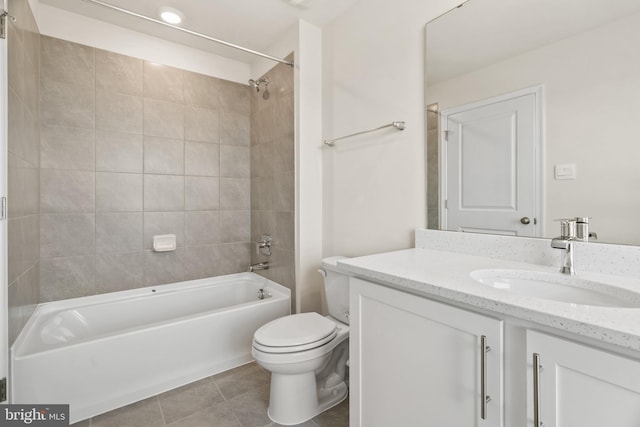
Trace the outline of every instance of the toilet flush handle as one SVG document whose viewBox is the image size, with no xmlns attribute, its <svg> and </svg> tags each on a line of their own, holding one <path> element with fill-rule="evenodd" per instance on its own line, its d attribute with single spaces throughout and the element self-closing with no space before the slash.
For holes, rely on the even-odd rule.
<svg viewBox="0 0 640 427">
<path fill-rule="evenodd" d="M 324 277 L 328 276 L 327 275 L 326 271 L 323 269 L 318 269 L 317 272 L 318 272 Z"/>
</svg>

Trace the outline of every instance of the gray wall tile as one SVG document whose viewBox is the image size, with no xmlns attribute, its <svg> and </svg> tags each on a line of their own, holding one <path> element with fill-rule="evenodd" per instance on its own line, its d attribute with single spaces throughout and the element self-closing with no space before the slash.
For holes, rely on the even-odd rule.
<svg viewBox="0 0 640 427">
<path fill-rule="evenodd" d="M 260 240 L 262 234 L 268 234 L 277 238 L 276 229 L 276 212 L 271 210 L 257 210 L 253 209 L 251 213 L 251 241 L 256 242 Z"/>
<path fill-rule="evenodd" d="M 220 206 L 220 182 L 218 178 L 204 177 L 197 177 L 187 176 L 185 179 L 185 210 L 217 210 Z"/>
<path fill-rule="evenodd" d="M 282 137 L 286 135 L 292 135 L 294 131 L 294 100 L 293 93 L 291 92 L 278 97 L 275 111 L 276 125 L 276 134 L 278 137 Z"/>
<path fill-rule="evenodd" d="M 225 145 L 220 145 L 220 177 L 236 177 L 249 178 L 251 173 L 250 168 L 250 151 L 249 147 L 244 147 Z"/>
<path fill-rule="evenodd" d="M 47 125 L 51 125 L 77 127 L 93 129 L 95 122 L 94 120 L 96 99 L 94 91 L 88 91 L 86 87 L 76 85 L 72 83 L 58 82 L 51 81 L 41 85 L 41 98 L 40 103 L 41 123 Z"/>
<path fill-rule="evenodd" d="M 96 90 L 111 91 L 138 96 L 143 96 L 143 60 L 107 51 L 99 49 L 95 49 L 96 77 Z"/>
<path fill-rule="evenodd" d="M 144 258 L 144 254 L 141 250 L 140 252 L 111 254 L 100 254 L 96 256 L 96 271 L 95 288 L 97 294 L 108 292 L 113 292 L 131 289 L 138 288 L 143 286 Z"/>
<path fill-rule="evenodd" d="M 274 182 L 274 177 L 260 177 L 251 179 L 251 199 L 250 203 L 253 210 L 273 210 L 275 206 L 274 199 L 275 195 Z"/>
<path fill-rule="evenodd" d="M 143 182 L 141 174 L 118 173 L 96 172 L 96 212 L 138 212 L 143 210 Z"/>
<path fill-rule="evenodd" d="M 206 245 L 202 246 L 193 246 L 185 248 L 185 280 L 191 280 L 216 276 L 220 274 L 220 262 L 218 246 L 212 245 Z"/>
<path fill-rule="evenodd" d="M 112 213 L 96 214 L 95 242 L 97 254 L 112 253 L 117 253 L 142 251 L 143 247 L 143 212 L 136 213 Z"/>
<path fill-rule="evenodd" d="M 94 78 L 95 72 L 94 53 L 94 49 L 87 46 L 51 37 L 43 36 L 41 39 L 41 77 L 44 83 L 52 82 L 65 83 L 81 86 L 86 90 L 93 87 L 95 83 Z"/>
<path fill-rule="evenodd" d="M 8 201 L 8 214 L 9 218 L 39 213 L 40 209 L 39 204 L 39 179 L 40 171 L 38 168 L 10 153 L 8 156 Z"/>
<path fill-rule="evenodd" d="M 233 110 L 241 113 L 250 114 L 251 110 L 251 100 L 250 98 L 252 91 L 249 86 L 228 81 L 221 81 L 219 86 L 220 88 L 220 103 L 225 106 L 225 109 Z M 272 86 L 269 90 L 273 90 Z M 261 92 L 259 96 L 263 96 Z"/>
<path fill-rule="evenodd" d="M 172 139 L 149 136 L 144 136 L 144 172 L 154 174 L 163 174 L 184 175 L 184 142 L 180 139 Z"/>
<path fill-rule="evenodd" d="M 274 105 L 270 103 L 270 105 L 259 111 L 253 114 L 251 130 L 256 135 L 256 143 L 261 144 L 274 140 L 277 136 L 276 119 L 275 113 L 276 109 Z"/>
<path fill-rule="evenodd" d="M 218 143 L 220 139 L 219 124 L 219 114 L 218 110 L 208 109 L 197 107 L 187 106 L 184 110 L 184 137 L 189 140 L 205 142 Z"/>
<path fill-rule="evenodd" d="M 96 129 L 139 134 L 143 132 L 143 97 L 102 90 L 96 90 Z"/>
<path fill-rule="evenodd" d="M 24 111 L 26 108 L 17 93 L 11 88 L 8 91 L 7 109 L 8 131 L 8 151 L 22 159 L 25 159 L 25 155 L 26 147 L 24 146 L 25 142 L 25 134 L 26 130 L 25 113 Z"/>
<path fill-rule="evenodd" d="M 95 136 L 96 154 L 95 162 L 97 171 L 142 173 L 143 169 L 143 135 L 97 130 Z"/>
<path fill-rule="evenodd" d="M 275 192 L 275 209 L 283 211 L 293 211 L 295 208 L 295 200 L 294 193 L 295 189 L 294 174 L 293 172 L 287 172 L 275 176 L 274 186 Z"/>
<path fill-rule="evenodd" d="M 94 237 L 95 227 L 95 214 L 53 214 L 40 216 L 40 258 L 60 257 L 81 256 L 89 253 L 93 253 L 95 249 L 95 241 Z"/>
<path fill-rule="evenodd" d="M 35 246 L 39 246 L 38 227 L 38 216 L 26 216 L 10 219 L 7 224 L 10 249 L 8 252 L 8 282 L 10 283 L 15 280 L 29 268 L 38 261 L 39 249 L 37 251 Z"/>
<path fill-rule="evenodd" d="M 144 100 L 144 135 L 164 137 L 168 138 L 183 139 L 184 135 L 184 107 L 180 104 L 146 98 Z"/>
<path fill-rule="evenodd" d="M 144 61 L 144 96 L 150 98 L 179 103 L 183 103 L 184 98 L 183 93 L 183 71 L 172 67 L 147 61 Z"/>
<path fill-rule="evenodd" d="M 219 260 L 219 274 L 230 274 L 241 271 L 247 271 L 249 265 L 251 262 L 252 243 L 231 243 L 218 246 L 215 247 L 218 252 L 217 257 Z"/>
<path fill-rule="evenodd" d="M 220 106 L 219 97 L 219 92 L 220 80 L 209 76 L 185 71 L 184 74 L 184 100 L 186 105 L 197 106 L 212 109 L 216 109 Z"/>
<path fill-rule="evenodd" d="M 185 141 L 185 175 L 206 176 L 219 176 L 220 172 L 220 148 L 219 144 L 215 144 L 203 142 L 199 142 Z"/>
<path fill-rule="evenodd" d="M 220 204 L 222 209 L 251 209 L 250 202 L 250 178 L 220 178 Z"/>
<path fill-rule="evenodd" d="M 18 31 L 14 22 L 7 22 L 7 40 L 8 38 L 7 48 L 8 86 L 15 91 L 17 97 L 24 100 L 25 82 L 25 52 L 24 45 L 19 35 Z"/>
<path fill-rule="evenodd" d="M 42 126 L 41 131 L 40 144 L 41 168 L 89 170 L 94 170 L 95 166 L 95 155 L 94 132 L 92 129 L 73 128 L 52 126 Z"/>
<path fill-rule="evenodd" d="M 60 213 L 93 212 L 95 208 L 95 173 L 87 171 L 64 170 L 52 169 L 41 169 L 40 174 L 41 181 L 40 186 L 40 204 L 42 213 Z"/>
<path fill-rule="evenodd" d="M 251 139 L 251 124 L 250 115 L 224 109 L 220 112 L 220 142 L 223 144 L 232 145 L 249 146 Z"/>
<path fill-rule="evenodd" d="M 185 209 L 185 177 L 181 176 L 163 175 L 154 175 L 144 174 L 144 211 L 179 211 Z"/>
<path fill-rule="evenodd" d="M 7 303 L 8 317 L 9 346 L 14 341 L 30 317 L 39 301 L 40 287 L 39 263 L 40 245 L 40 211 L 39 198 L 40 174 L 39 169 L 40 159 L 40 37 L 28 1 L 9 0 L 8 9 L 17 19 L 13 21 L 7 20 L 8 77 L 7 75 L 8 96 L 6 108 L 8 112 L 7 147 L 9 152 L 7 162 L 8 218 L 7 225 L 7 253 L 8 299 Z"/>
<path fill-rule="evenodd" d="M 247 270 L 251 257 L 251 159 L 251 92 L 247 86 L 165 66 L 159 66 L 134 58 L 50 38 L 44 48 L 48 68 L 41 84 L 42 144 L 40 148 L 39 116 L 31 111 L 40 85 L 28 85 L 39 78 L 25 68 L 40 56 L 11 47 L 10 118 L 9 175 L 20 184 L 10 183 L 11 193 L 25 195 L 12 207 L 9 228 L 17 251 L 10 252 L 10 273 L 16 282 L 19 272 L 37 265 L 37 271 L 55 279 L 43 294 L 48 300 L 115 291 Z M 150 250 L 154 234 L 176 234 L 179 251 L 157 254 Z M 260 153 L 266 190 L 275 180 L 274 171 L 276 159 L 274 143 Z M 269 123 L 274 131 L 261 136 L 263 142 L 276 141 L 275 112 Z M 275 231 L 275 213 L 269 212 L 262 216 L 270 223 Z M 45 268 L 38 266 L 38 256 L 48 259 Z M 266 195 L 263 201 L 275 207 L 275 199 Z M 289 156 L 289 150 L 280 163 L 286 166 Z M 21 319 L 27 310 L 15 308 Z M 23 37 L 23 29 L 9 28 Z M 40 177 L 40 156 L 44 167 Z M 224 184 L 219 177 L 226 174 Z M 31 39 L 29 49 L 36 45 Z"/>
<path fill-rule="evenodd" d="M 95 256 L 76 256 L 74 257 L 52 258 L 45 258 L 41 260 L 40 267 L 40 276 L 47 279 L 42 281 L 40 298 L 42 302 L 46 302 L 95 294 Z"/>
<path fill-rule="evenodd" d="M 33 62 L 26 55 L 24 65 L 24 95 L 23 99 L 28 109 L 32 112 L 36 112 L 39 104 L 40 88 L 40 74 L 38 69 L 39 65 L 37 61 Z"/>
<path fill-rule="evenodd" d="M 39 119 L 38 113 L 33 113 L 26 109 L 25 110 L 24 123 L 25 127 L 24 138 L 24 145 L 25 149 L 24 154 L 24 159 L 34 165 L 39 167 L 40 159 L 40 152 L 39 154 L 40 144 Z"/>
<path fill-rule="evenodd" d="M 153 239 L 153 235 L 159 235 L 172 234 L 176 235 L 176 243 L 177 247 L 184 247 L 185 211 L 179 211 L 177 212 L 144 212 L 144 250 L 152 249 Z"/>
<path fill-rule="evenodd" d="M 247 242 L 251 240 L 251 210 L 245 210 L 243 211 L 220 211 L 220 219 L 221 241 L 224 243 L 239 242 Z"/>
<path fill-rule="evenodd" d="M 280 137 L 272 144 L 267 144 L 273 147 L 274 154 L 273 159 L 274 172 L 293 172 L 295 169 L 295 163 L 294 138 L 292 133 L 291 135 Z"/>
<path fill-rule="evenodd" d="M 183 281 L 185 279 L 184 256 L 184 248 L 179 248 L 173 252 L 162 252 L 144 251 L 144 286 L 150 286 Z"/>
<path fill-rule="evenodd" d="M 251 164 L 251 236 L 253 241 L 257 241 L 263 232 L 273 236 L 271 261 L 274 267 L 269 270 L 257 273 L 283 284 L 292 290 L 292 310 L 295 310 L 295 185 L 294 177 L 295 163 L 293 76 L 291 68 L 278 65 L 267 73 L 271 80 L 270 88 L 272 95 L 267 101 L 252 91 L 251 100 L 252 109 L 250 134 Z M 253 262 L 262 261 L 264 257 L 252 253 Z"/>
<path fill-rule="evenodd" d="M 220 242 L 220 213 L 216 211 L 194 211 L 185 213 L 185 244 L 188 246 L 193 246 L 211 244 L 215 244 Z"/>
</svg>

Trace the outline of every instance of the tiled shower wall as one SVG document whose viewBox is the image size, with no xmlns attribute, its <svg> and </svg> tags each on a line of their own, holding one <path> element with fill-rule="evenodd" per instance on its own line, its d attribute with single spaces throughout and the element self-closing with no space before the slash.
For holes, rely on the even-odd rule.
<svg viewBox="0 0 640 427">
<path fill-rule="evenodd" d="M 427 125 L 427 140 L 426 144 L 427 150 L 426 154 L 427 184 L 427 229 L 439 229 L 439 148 L 439 107 L 438 103 L 427 105 L 427 115 L 426 119 Z"/>
<path fill-rule="evenodd" d="M 295 171 L 294 148 L 294 79 L 293 68 L 285 64 L 279 64 L 262 76 L 270 78 L 268 99 L 264 99 L 264 89 L 259 92 L 252 90 L 251 103 L 252 108 L 251 121 L 251 175 L 252 237 L 254 241 L 260 240 L 262 234 L 270 234 L 273 238 L 272 253 L 270 257 L 256 254 L 255 247 L 252 256 L 253 262 L 268 260 L 271 265 L 270 269 L 257 272 L 291 289 L 292 293 L 292 312 L 295 311 Z M 293 60 L 292 54 L 288 59 Z"/>
<path fill-rule="evenodd" d="M 49 37 L 41 37 L 41 87 L 40 254 L 41 302 L 245 271 L 251 259 L 250 130 L 250 88 L 246 86 Z M 176 234 L 178 248 L 176 252 L 158 253 L 152 251 L 152 236 L 159 234 Z"/>
<path fill-rule="evenodd" d="M 23 0 L 9 0 L 8 9 L 17 20 L 7 20 L 8 26 L 7 42 L 8 46 L 8 225 L 8 274 L 9 338 L 12 343 L 32 313 L 39 298 L 39 113 L 39 65 L 40 36 L 28 2 Z"/>
</svg>

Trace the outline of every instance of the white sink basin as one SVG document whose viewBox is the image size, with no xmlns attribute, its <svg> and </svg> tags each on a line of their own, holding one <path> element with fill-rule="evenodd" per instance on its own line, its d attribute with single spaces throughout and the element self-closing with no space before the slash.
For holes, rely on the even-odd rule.
<svg viewBox="0 0 640 427">
<path fill-rule="evenodd" d="M 470 274 L 473 279 L 486 286 L 505 291 L 509 293 L 580 305 L 628 308 L 640 308 L 640 294 L 603 283 L 584 279 L 559 273 L 552 273 L 522 270 L 483 269 L 474 271 Z"/>
</svg>

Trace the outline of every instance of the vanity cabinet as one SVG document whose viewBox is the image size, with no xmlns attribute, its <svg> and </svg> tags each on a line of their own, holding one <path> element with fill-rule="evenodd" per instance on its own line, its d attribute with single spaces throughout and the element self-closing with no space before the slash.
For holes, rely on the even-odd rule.
<svg viewBox="0 0 640 427">
<path fill-rule="evenodd" d="M 447 305 L 357 278 L 350 278 L 350 384 L 351 402 L 350 425 L 371 427 L 412 426 L 440 427 L 445 426 L 503 427 L 503 326 L 500 320 Z"/>
<path fill-rule="evenodd" d="M 526 334 L 527 353 L 530 359 L 528 363 L 528 426 L 541 427 L 600 427 L 604 426 L 627 427 L 638 427 L 640 423 L 640 361 L 628 358 L 556 337 L 528 330 Z M 536 409 L 539 414 L 535 419 Z"/>
</svg>

